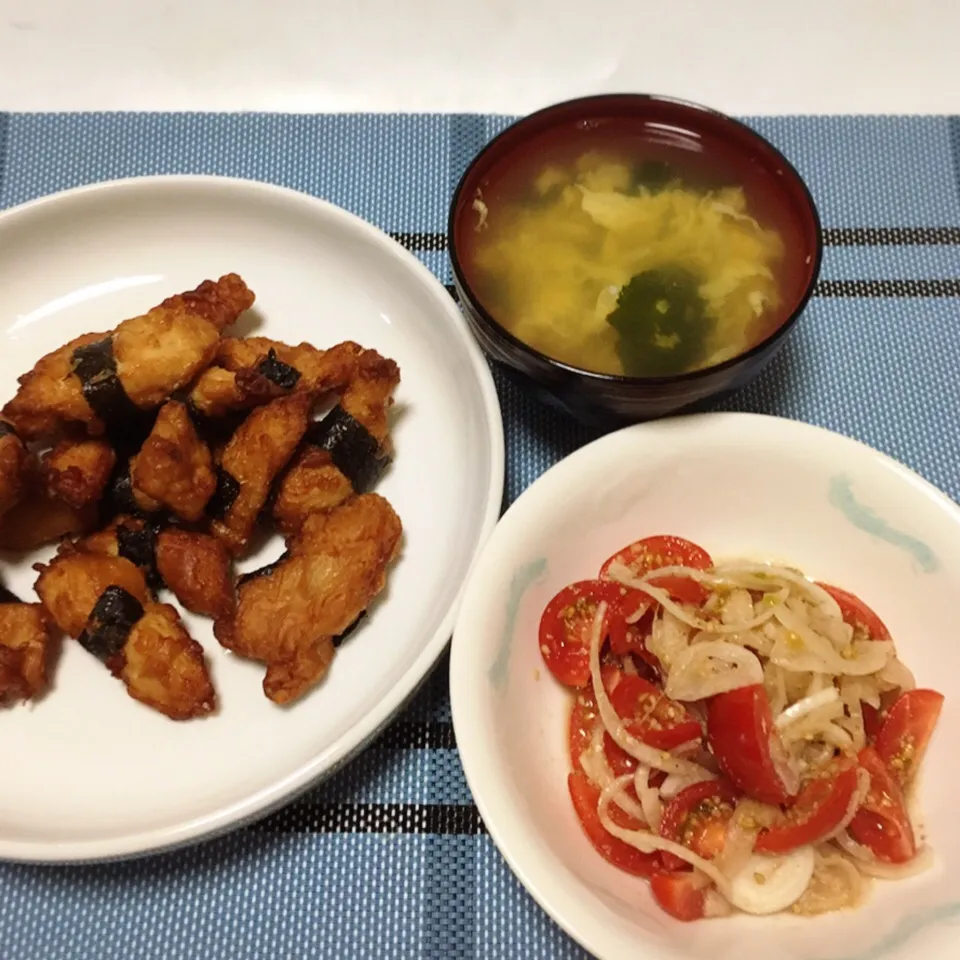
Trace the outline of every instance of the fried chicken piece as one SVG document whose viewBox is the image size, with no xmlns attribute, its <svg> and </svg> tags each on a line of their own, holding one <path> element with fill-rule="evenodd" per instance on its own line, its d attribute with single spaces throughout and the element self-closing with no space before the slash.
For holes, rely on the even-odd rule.
<svg viewBox="0 0 960 960">
<path fill-rule="evenodd" d="M 235 606 L 235 592 L 232 569 L 232 557 L 220 541 L 209 534 L 172 527 L 160 529 L 141 518 L 124 515 L 116 518 L 108 527 L 72 544 L 65 544 L 63 552 L 77 551 L 124 557 L 139 567 L 151 589 L 158 589 L 162 586 L 169 588 L 184 607 L 192 612 L 213 618 L 230 616 Z"/>
<path fill-rule="evenodd" d="M 217 619 L 231 616 L 235 608 L 236 596 L 232 571 L 232 557 L 224 545 L 215 537 L 201 533 L 171 528 L 160 532 L 156 545 L 156 563 L 160 576 L 184 607 L 195 613 Z"/>
<path fill-rule="evenodd" d="M 300 535 L 289 543 L 289 554 L 276 563 L 240 581 L 237 610 L 233 619 L 216 621 L 214 632 L 221 644 L 239 654 L 268 664 L 263 686 L 266 696 L 281 705 L 299 698 L 324 677 L 334 656 L 336 638 L 348 630 L 385 585 L 387 567 L 398 551 L 402 530 L 401 522 L 387 501 L 375 494 L 360 495 L 326 513 L 309 516 Z"/>
<path fill-rule="evenodd" d="M 217 483 L 210 451 L 198 435 L 185 405 L 177 401 L 167 401 L 160 410 L 150 434 L 137 455 L 130 459 L 130 472 L 134 497 L 167 509 L 190 523 L 200 520 L 207 503 L 215 491 Z"/>
<path fill-rule="evenodd" d="M 295 534 L 308 516 L 312 513 L 333 509 L 354 495 L 354 489 L 349 479 L 334 463 L 329 451 L 308 443 L 304 445 L 279 485 L 273 507 L 273 516 L 280 530 L 286 535 Z"/>
<path fill-rule="evenodd" d="M 101 439 L 61 440 L 41 462 L 41 473 L 47 496 L 55 500 L 61 500 L 76 510 L 82 510 L 97 503 L 105 491 L 116 462 L 116 454 L 108 442 Z"/>
<path fill-rule="evenodd" d="M 247 338 L 225 338 L 221 341 L 215 363 L 202 374 L 190 392 L 189 401 L 194 410 L 207 417 L 221 416 L 233 410 L 255 407 L 277 397 L 293 393 L 309 393 L 314 396 L 343 390 L 354 376 L 357 359 L 364 350 L 349 340 L 324 351 L 305 343 L 294 346 L 266 338 L 252 337 Z"/>
<path fill-rule="evenodd" d="M 353 493 L 366 493 L 389 462 L 391 451 L 389 437 L 388 414 L 400 376 L 396 363 L 379 355 L 375 350 L 365 350 L 358 359 L 355 375 L 343 395 L 339 406 L 324 420 L 309 429 L 299 453 L 278 484 L 272 514 L 285 535 L 296 532 L 311 513 L 332 508 L 345 500 Z"/>
<path fill-rule="evenodd" d="M 211 714 L 215 708 L 216 696 L 207 669 L 202 646 L 187 633 L 175 608 L 167 604 L 147 603 L 142 616 L 131 629 L 122 651 L 123 663 L 115 673 L 123 680 L 131 696 L 175 720 L 186 720 Z"/>
<path fill-rule="evenodd" d="M 23 603 L 4 589 L 11 599 L 0 602 L 0 704 L 32 699 L 45 691 L 48 682 L 47 667 L 49 649 L 51 645 L 53 623 L 41 603 Z"/>
<path fill-rule="evenodd" d="M 301 393 L 276 399 L 252 412 L 235 432 L 224 449 L 220 460 L 217 492 L 208 506 L 208 512 L 215 518 L 211 529 L 235 555 L 246 547 L 274 479 L 290 459 L 308 426 L 312 399 L 309 394 Z"/>
<path fill-rule="evenodd" d="M 208 715 L 215 708 L 215 694 L 208 674 L 202 647 L 187 634 L 174 607 L 153 602 L 141 569 L 123 557 L 77 551 L 62 553 L 47 565 L 38 564 L 37 594 L 59 627 L 105 663 L 110 672 L 124 682 L 129 695 L 177 721 Z"/>
<path fill-rule="evenodd" d="M 393 403 L 393 394 L 400 380 L 399 367 L 394 361 L 383 357 L 374 350 L 365 350 L 358 360 L 355 374 L 341 398 L 341 407 L 364 427 L 382 448 L 388 449 L 389 441 L 388 412 Z"/>
<path fill-rule="evenodd" d="M 97 510 L 94 504 L 78 509 L 61 500 L 50 498 L 38 484 L 31 488 L 17 505 L 0 518 L 0 550 L 22 553 L 28 552 L 48 543 L 53 543 L 68 535 L 80 535 L 94 528 L 97 522 Z"/>
<path fill-rule="evenodd" d="M 196 290 L 170 297 L 144 315 L 125 320 L 110 333 L 87 334 L 42 357 L 31 371 L 20 377 L 18 393 L 3 409 L 3 414 L 26 440 L 53 436 L 70 423 L 83 425 L 91 435 L 100 435 L 164 401 L 170 394 L 190 383 L 214 358 L 223 328 L 232 324 L 254 302 L 254 295 L 237 275 L 231 274 L 214 281 L 204 281 Z"/>
<path fill-rule="evenodd" d="M 12 426 L 4 421 L 0 421 L 0 515 L 4 514 L 20 500 L 27 485 L 32 459 L 30 454 Z"/>
</svg>

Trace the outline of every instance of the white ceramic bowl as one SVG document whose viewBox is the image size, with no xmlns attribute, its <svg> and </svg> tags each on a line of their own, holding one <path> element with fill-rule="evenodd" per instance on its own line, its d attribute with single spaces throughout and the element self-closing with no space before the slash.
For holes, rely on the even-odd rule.
<svg viewBox="0 0 960 960">
<path fill-rule="evenodd" d="M 960 650 L 956 611 L 960 588 L 960 508 L 905 467 L 849 439 L 797 422 L 743 414 L 710 414 L 637 426 L 608 435 L 567 458 L 534 483 L 507 512 L 484 549 L 467 586 L 454 637 L 451 668 L 453 719 L 467 779 L 495 843 L 528 890 L 557 922 L 597 957 L 669 960 L 865 960 L 869 958 L 944 960 L 960 955 L 960 831 L 955 818 L 960 771 L 949 759 L 960 734 Z M 858 910 L 809 919 L 790 916 L 732 918 L 681 925 L 655 907 L 646 882 L 623 873 L 600 858 L 582 832 L 567 793 L 566 722 L 571 699 L 542 664 L 536 640 L 539 617 L 547 601 L 569 581 L 593 577 L 606 556 L 637 538 L 658 533 L 674 533 L 699 542 L 717 558 L 738 556 L 785 561 L 858 594 L 885 620 L 919 684 L 938 688 L 947 699 L 925 766 L 920 795 L 937 864 L 913 879 L 877 884 L 869 901 Z"/>
</svg>

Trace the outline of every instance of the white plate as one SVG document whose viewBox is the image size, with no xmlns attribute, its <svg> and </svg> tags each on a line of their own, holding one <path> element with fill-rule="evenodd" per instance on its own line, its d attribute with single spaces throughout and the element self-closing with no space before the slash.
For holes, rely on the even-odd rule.
<svg viewBox="0 0 960 960">
<path fill-rule="evenodd" d="M 960 587 L 960 508 L 906 468 L 852 440 L 797 422 L 743 414 L 711 414 L 631 427 L 589 444 L 546 473 L 510 507 L 480 556 L 465 592 L 452 647 L 451 686 L 454 726 L 467 778 L 490 834 L 518 877 L 549 914 L 597 957 L 666 960 L 864 960 L 869 958 L 947 960 L 960 950 L 960 833 L 955 816 L 960 774 L 952 753 L 960 737 L 960 654 L 956 610 Z M 568 798 L 566 726 L 571 698 L 543 666 L 536 641 L 539 618 L 548 600 L 569 581 L 592 578 L 606 557 L 635 539 L 665 532 L 697 540 L 716 557 L 741 556 L 784 561 L 861 595 L 890 627 L 902 658 L 924 684 L 944 692 L 947 700 L 927 759 L 920 797 L 937 863 L 931 871 L 904 881 L 879 883 L 866 905 L 856 911 L 816 918 L 733 918 L 682 925 L 655 907 L 647 884 L 605 863 L 585 839 Z"/>
<path fill-rule="evenodd" d="M 221 711 L 213 718 L 177 724 L 134 702 L 102 666 L 73 641 L 66 641 L 50 695 L 36 705 L 0 712 L 0 857 L 28 860 L 75 860 L 130 855 L 184 843 L 262 813 L 334 769 L 377 732 L 415 689 L 446 646 L 465 575 L 499 514 L 503 479 L 503 440 L 499 406 L 489 370 L 453 301 L 427 269 L 386 235 L 341 209 L 295 192 L 251 182 L 202 177 L 163 177 L 107 183 L 47 198 L 0 214 L 0 324 L 6 336 L 0 363 L 0 397 L 12 396 L 16 379 L 42 354 L 84 331 L 104 330 L 181 290 L 234 270 L 242 275 L 258 296 L 254 310 L 239 324 L 241 332 L 324 346 L 349 338 L 398 361 L 403 379 L 396 394 L 395 463 L 377 489 L 391 501 L 405 525 L 405 545 L 374 615 L 342 646 L 325 683 L 289 710 L 276 707 L 261 693 L 262 666 L 229 655 L 214 641 L 209 621 L 189 617 L 190 629 L 208 653 Z M 2 571 L 8 585 L 22 596 L 34 596 L 29 562 Z M 279 540 L 243 565 L 257 567 L 280 552 Z"/>
</svg>

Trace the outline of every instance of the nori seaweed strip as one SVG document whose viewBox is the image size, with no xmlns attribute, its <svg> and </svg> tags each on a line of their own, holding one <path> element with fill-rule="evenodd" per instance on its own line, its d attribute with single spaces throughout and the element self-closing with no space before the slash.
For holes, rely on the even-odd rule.
<svg viewBox="0 0 960 960">
<path fill-rule="evenodd" d="M 133 490 L 129 464 L 129 460 L 118 460 L 101 502 L 101 524 L 105 526 L 115 515 L 122 514 L 140 516 L 144 515 L 133 495 Z"/>
<path fill-rule="evenodd" d="M 248 415 L 250 410 L 243 409 L 230 412 L 221 417 L 211 417 L 198 410 L 191 400 L 187 399 L 186 404 L 188 414 L 200 438 L 211 447 L 228 440 Z"/>
<path fill-rule="evenodd" d="M 155 591 L 165 585 L 156 566 L 156 540 L 159 529 L 157 525 L 145 523 L 139 528 L 120 523 L 116 527 L 118 555 L 129 560 L 142 570 L 149 586 Z"/>
<path fill-rule="evenodd" d="M 376 440 L 363 425 L 337 404 L 326 417 L 312 424 L 305 435 L 305 441 L 329 452 L 335 466 L 346 476 L 357 493 L 366 493 L 382 474 L 389 462 L 389 458 L 381 450 Z"/>
<path fill-rule="evenodd" d="M 19 440 L 19 437 L 14 428 L 10 423 L 0 420 L 0 438 L 10 435 L 16 436 Z"/>
<path fill-rule="evenodd" d="M 107 336 L 104 340 L 76 348 L 72 354 L 73 372 L 80 379 L 84 397 L 96 416 L 103 422 L 108 439 L 120 451 L 136 450 L 149 432 L 151 416 L 149 412 L 141 410 L 127 395 L 117 373 L 112 337 Z"/>
<path fill-rule="evenodd" d="M 267 565 L 244 574 L 239 577 L 236 585 L 238 589 L 246 583 L 250 581 L 272 573 L 290 557 L 289 551 L 285 551 L 278 559 Z"/>
<path fill-rule="evenodd" d="M 97 601 L 89 617 L 85 628 L 78 639 L 80 644 L 90 653 L 105 663 L 121 651 L 132 628 L 144 613 L 141 603 L 131 594 L 119 586 L 111 585 L 104 590 Z"/>
<path fill-rule="evenodd" d="M 216 468 L 217 484 L 214 494 L 208 502 L 206 509 L 209 517 L 223 521 L 240 492 L 240 482 L 218 464 Z"/>
<path fill-rule="evenodd" d="M 363 610 L 357 617 L 342 633 L 332 638 L 333 647 L 338 648 L 357 628 L 366 616 L 366 610 Z"/>
<path fill-rule="evenodd" d="M 300 379 L 301 375 L 300 371 L 278 359 L 275 350 L 271 347 L 266 357 L 256 367 L 257 372 L 274 384 L 284 390 L 292 390 Z"/>
<path fill-rule="evenodd" d="M 0 604 L 18 604 L 22 602 L 19 597 L 18 597 L 4 585 L 0 584 Z"/>
</svg>

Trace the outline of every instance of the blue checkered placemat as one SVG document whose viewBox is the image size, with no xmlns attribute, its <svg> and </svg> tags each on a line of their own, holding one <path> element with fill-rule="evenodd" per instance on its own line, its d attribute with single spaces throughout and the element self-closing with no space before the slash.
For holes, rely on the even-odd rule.
<svg viewBox="0 0 960 960">
<path fill-rule="evenodd" d="M 462 775 L 451 725 L 445 659 L 419 696 L 374 745 L 336 777 L 268 820 L 189 850 L 129 863 L 67 868 L 0 864 L 0 960 L 109 960 L 189 958 L 335 958 L 341 960 L 582 957 L 581 952 L 534 904 L 511 875 L 483 828 Z M 819 287 L 795 336 L 763 377 L 723 406 L 802 419 L 855 437 L 907 463 L 958 501 L 960 491 L 960 118 L 758 118 L 748 121 L 786 153 L 809 182 L 824 220 L 827 247 Z M 215 173 L 275 182 L 332 200 L 394 234 L 446 283 L 451 280 L 443 237 L 448 199 L 466 163 L 508 120 L 478 116 L 100 115 L 0 115 L 0 208 L 89 181 L 158 173 Z M 554 415 L 498 377 L 507 441 L 507 498 L 512 500 L 549 466 L 597 435 Z"/>
</svg>

